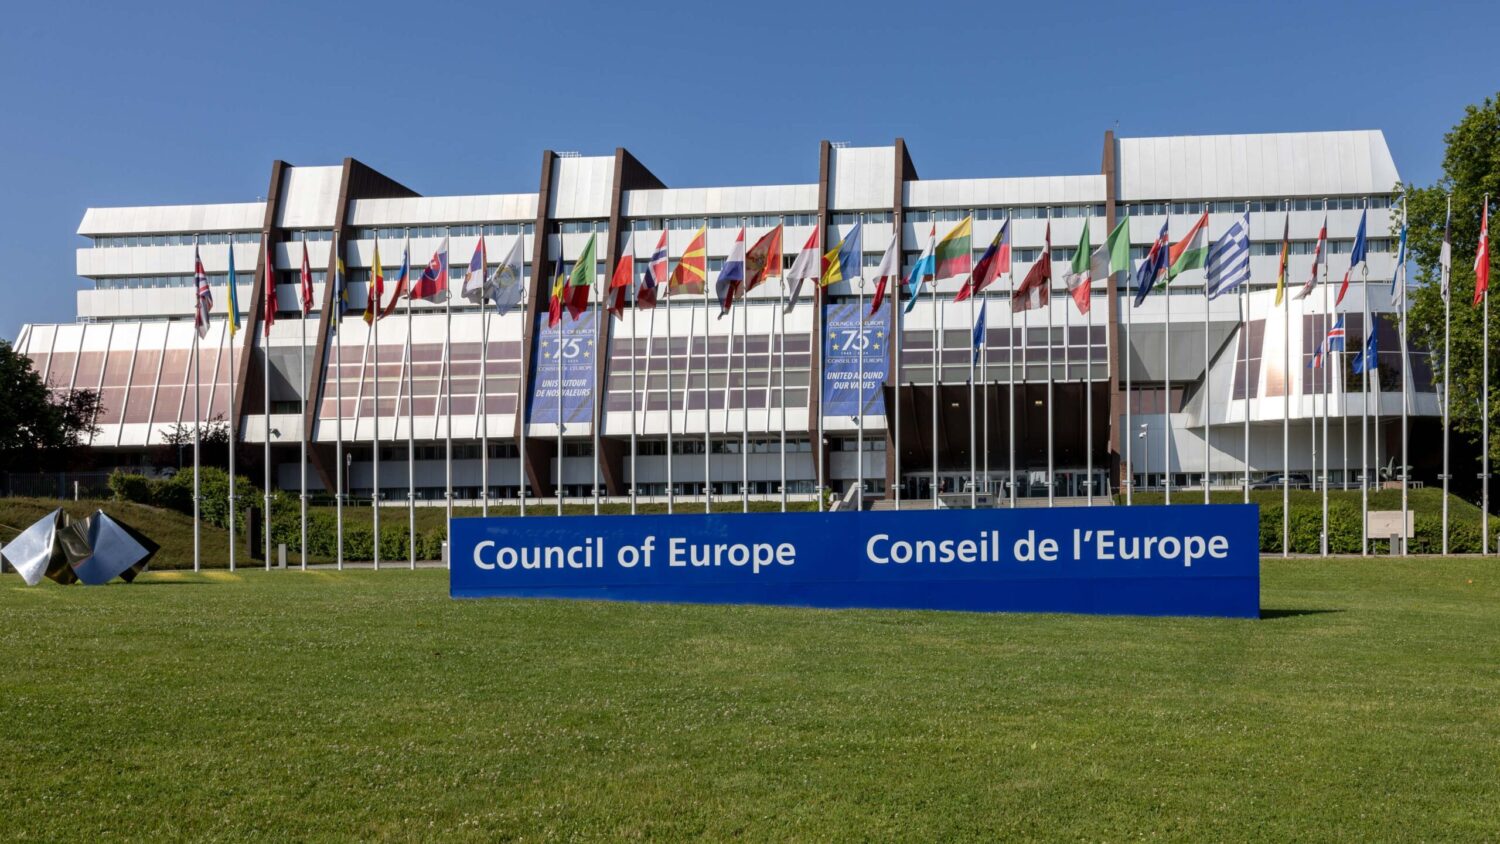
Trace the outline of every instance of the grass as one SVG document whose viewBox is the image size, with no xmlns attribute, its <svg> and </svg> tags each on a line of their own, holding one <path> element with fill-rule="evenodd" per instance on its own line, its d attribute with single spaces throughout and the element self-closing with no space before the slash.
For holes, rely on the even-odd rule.
<svg viewBox="0 0 1500 844">
<path fill-rule="evenodd" d="M 1495 559 L 1265 561 L 1262 621 L 1001 615 L 448 599 L 444 572 L 149 573 L 135 586 L 23 588 L 15 576 L 0 577 L 0 824 L 11 838 L 452 838 L 963 839 L 1493 839 L 1500 835 L 1500 578 Z"/>
</svg>

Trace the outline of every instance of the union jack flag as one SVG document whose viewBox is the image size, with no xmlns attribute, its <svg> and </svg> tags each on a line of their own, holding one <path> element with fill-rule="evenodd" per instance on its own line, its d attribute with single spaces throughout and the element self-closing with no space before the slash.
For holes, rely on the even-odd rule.
<svg viewBox="0 0 1500 844">
<path fill-rule="evenodd" d="M 207 276 L 198 253 L 198 249 L 195 245 L 195 273 L 196 294 L 195 327 L 200 338 L 206 337 L 209 325 L 209 319 L 213 306 L 213 300 Z"/>
</svg>

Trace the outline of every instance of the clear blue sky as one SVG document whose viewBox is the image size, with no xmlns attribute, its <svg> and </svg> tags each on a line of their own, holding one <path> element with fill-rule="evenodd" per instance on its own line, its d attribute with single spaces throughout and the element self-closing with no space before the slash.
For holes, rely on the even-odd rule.
<svg viewBox="0 0 1500 844">
<path fill-rule="evenodd" d="M 601 154 L 626 145 L 671 186 L 813 182 L 820 138 L 876 145 L 904 135 L 923 177 L 998 176 L 1092 172 L 1098 165 L 1103 131 L 1117 124 L 1124 136 L 1383 128 L 1404 178 L 1426 184 L 1439 174 L 1443 134 L 1470 104 L 1500 90 L 1500 3 L 1199 2 L 1189 3 L 912 3 L 887 0 L 664 4 L 603 2 L 457 3 L 372 1 L 360 3 L 19 3 L 8 8 L 0 32 L 0 181 L 1 337 L 14 339 L 22 323 L 74 320 L 76 227 L 86 206 L 252 201 L 264 193 L 271 159 L 322 165 L 353 155 L 425 194 L 535 191 L 541 148 Z"/>
</svg>

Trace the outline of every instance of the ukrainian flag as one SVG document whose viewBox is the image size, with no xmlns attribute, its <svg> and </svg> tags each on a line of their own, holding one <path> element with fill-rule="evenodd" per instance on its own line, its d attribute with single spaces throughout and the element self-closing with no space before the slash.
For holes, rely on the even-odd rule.
<svg viewBox="0 0 1500 844">
<path fill-rule="evenodd" d="M 231 336 L 235 335 L 240 328 L 239 311 L 237 300 L 236 277 L 234 262 L 234 248 L 232 242 L 228 248 L 228 275 L 227 286 L 228 290 L 227 297 L 227 323 Z"/>
</svg>

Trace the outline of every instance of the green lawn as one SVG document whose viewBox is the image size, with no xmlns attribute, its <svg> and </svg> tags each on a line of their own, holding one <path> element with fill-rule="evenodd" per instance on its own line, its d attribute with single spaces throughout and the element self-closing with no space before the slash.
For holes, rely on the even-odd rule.
<svg viewBox="0 0 1500 844">
<path fill-rule="evenodd" d="M 9 838 L 452 838 L 963 839 L 1497 839 L 1500 822 L 1500 561 L 1419 559 L 1264 562 L 1264 621 L 1106 618 L 448 599 L 445 572 L 151 573 L 134 586 L 24 588 L 13 574 L 0 578 L 0 824 Z"/>
</svg>

